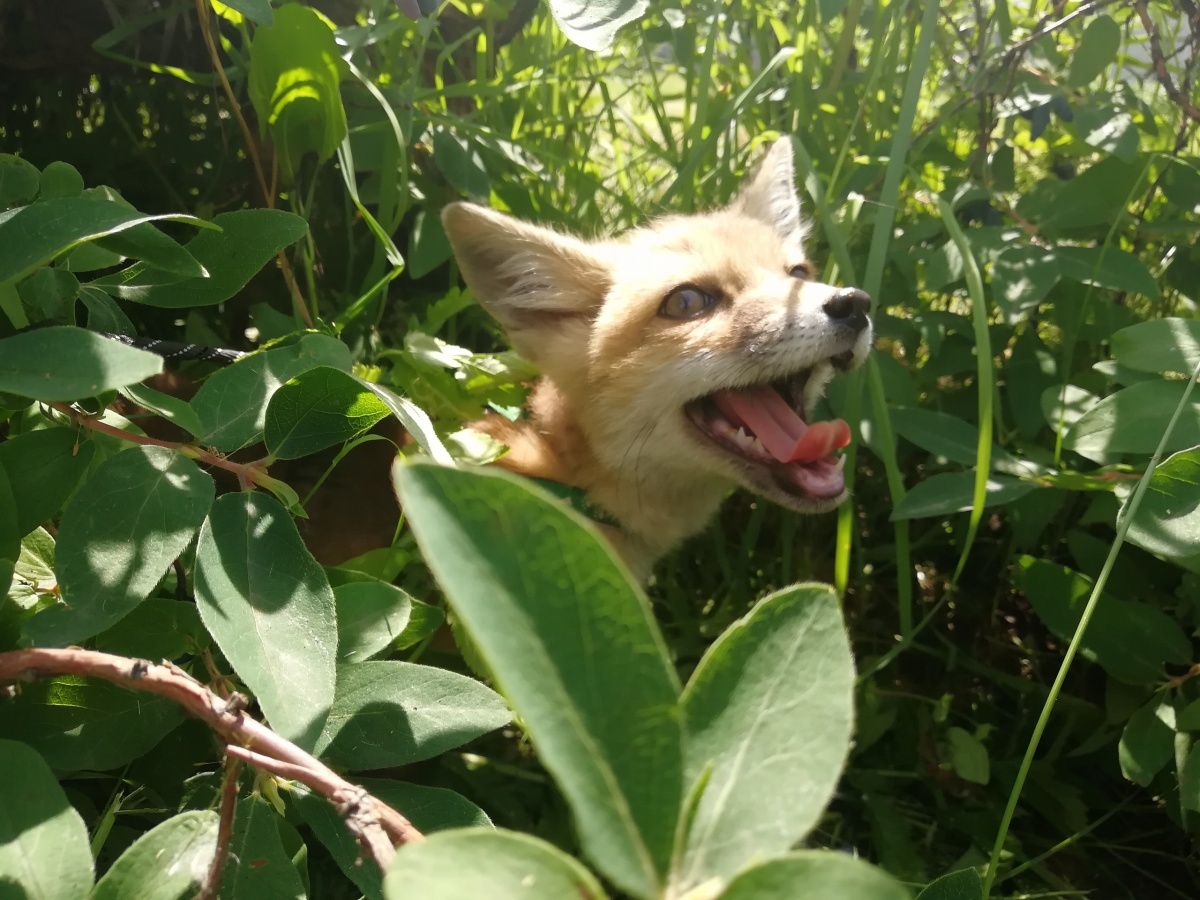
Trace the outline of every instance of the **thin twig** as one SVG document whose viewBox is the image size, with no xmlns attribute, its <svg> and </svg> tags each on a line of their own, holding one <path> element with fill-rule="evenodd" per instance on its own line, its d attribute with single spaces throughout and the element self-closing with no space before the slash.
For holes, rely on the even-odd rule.
<svg viewBox="0 0 1200 900">
<path fill-rule="evenodd" d="M 229 854 L 239 789 L 239 776 L 242 764 L 240 760 L 234 757 L 227 757 L 224 768 L 217 841 L 215 851 L 201 890 L 196 896 L 196 900 L 216 900 L 219 894 L 225 868 Z"/>
<path fill-rule="evenodd" d="M 1200 122 L 1200 110 L 1175 84 L 1167 68 L 1160 41 L 1157 27 L 1150 16 L 1144 0 L 1138 0 L 1134 4 L 1148 37 L 1151 56 L 1156 75 L 1168 96 L 1187 116 L 1195 121 Z"/>
<path fill-rule="evenodd" d="M 364 851 L 385 872 L 398 845 L 423 840 L 423 835 L 399 812 L 343 778 L 307 752 L 243 713 L 244 699 L 236 694 L 227 702 L 171 662 L 156 663 L 76 648 L 36 648 L 0 653 L 0 684 L 10 684 L 9 691 L 15 691 L 17 682 L 66 674 L 95 677 L 129 689 L 163 695 L 180 704 L 188 713 L 208 724 L 227 745 L 228 755 L 260 765 L 267 770 L 280 769 L 332 803 Z"/>
</svg>

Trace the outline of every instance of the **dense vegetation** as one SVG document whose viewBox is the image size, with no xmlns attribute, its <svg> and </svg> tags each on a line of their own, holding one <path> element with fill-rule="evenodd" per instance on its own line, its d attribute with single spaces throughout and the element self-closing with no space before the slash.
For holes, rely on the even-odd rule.
<svg viewBox="0 0 1200 900">
<path fill-rule="evenodd" d="M 1113 3 L 718 2 L 317 0 L 0 2 L 0 585 L 0 763 L 0 897 L 216 897 L 864 897 L 1197 897 L 1200 802 L 1200 403 L 1193 391 L 1200 368 L 1200 8 L 1193 1 Z M 530 484 L 473 467 L 501 449 L 461 427 L 488 408 L 517 412 L 532 374 L 461 287 L 438 211 L 464 197 L 584 234 L 615 232 L 665 210 L 693 212 L 728 200 L 767 141 L 791 135 L 822 277 L 869 291 L 879 340 L 867 366 L 831 385 L 826 405 L 853 425 L 853 500 L 833 516 L 803 518 L 737 493 L 711 528 L 660 563 L 643 597 L 579 517 Z M 169 363 L 146 353 L 96 332 L 230 348 L 248 356 Z M 405 514 L 386 501 L 393 477 Z"/>
</svg>

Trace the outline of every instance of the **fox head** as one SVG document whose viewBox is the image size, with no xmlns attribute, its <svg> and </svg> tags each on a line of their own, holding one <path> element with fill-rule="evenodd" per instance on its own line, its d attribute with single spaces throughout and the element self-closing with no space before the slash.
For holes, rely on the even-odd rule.
<svg viewBox="0 0 1200 900">
<path fill-rule="evenodd" d="M 515 350 L 539 367 L 545 380 L 535 397 L 533 425 L 565 480 L 584 489 L 655 555 L 703 526 L 732 485 L 739 485 L 790 509 L 814 513 L 835 507 L 847 496 L 838 451 L 851 440 L 846 422 L 811 423 L 808 418 L 831 376 L 861 364 L 870 346 L 869 298 L 862 291 L 819 283 L 803 249 L 806 230 L 795 186 L 791 143 L 775 142 L 756 175 L 729 205 L 711 213 L 663 218 L 615 239 L 590 242 L 520 221 L 476 204 L 456 203 L 446 207 L 442 219 L 465 280 L 481 304 L 502 325 Z"/>
</svg>

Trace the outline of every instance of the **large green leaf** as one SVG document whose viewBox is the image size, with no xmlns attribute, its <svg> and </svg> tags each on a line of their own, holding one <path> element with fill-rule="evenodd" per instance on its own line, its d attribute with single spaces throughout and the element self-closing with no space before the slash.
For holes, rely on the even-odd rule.
<svg viewBox="0 0 1200 900">
<path fill-rule="evenodd" d="M 1142 178 L 1145 169 L 1143 165 L 1126 163 L 1115 157 L 1109 157 L 1096 163 L 1063 184 L 1047 178 L 1018 203 L 1018 212 L 1032 219 L 1051 232 L 1102 225 L 1108 225 L 1126 215 L 1125 209 L 1126 201 Z"/>
<path fill-rule="evenodd" d="M 313 752 L 339 767 L 352 771 L 389 768 L 430 758 L 508 723 L 512 718 L 502 698 L 484 685 L 464 675 L 437 668 L 396 661 L 376 661 L 341 666 L 338 670 L 334 701 Z"/>
<path fill-rule="evenodd" d="M 490 820 L 483 810 L 452 790 L 383 779 L 361 778 L 355 781 L 374 796 L 402 814 L 424 835 L 449 829 L 490 826 Z M 383 874 L 373 862 L 362 860 L 362 849 L 347 828 L 345 822 L 328 801 L 297 785 L 289 795 L 305 821 L 329 851 L 345 875 L 350 878 L 369 900 L 380 900 L 383 895 Z"/>
<path fill-rule="evenodd" d="M 682 794 L 681 728 L 676 677 L 647 602 L 606 544 L 573 513 L 521 480 L 498 471 L 468 471 L 416 463 L 393 469 L 402 504 L 427 561 L 491 672 L 527 727 L 540 759 L 554 776 L 571 805 L 585 851 L 616 885 L 640 897 L 656 896 L 666 876 Z"/>
<path fill-rule="evenodd" d="M 624 25 L 639 19 L 644 15 L 648 5 L 648 0 L 548 0 L 549 7 L 555 20 L 566 36 L 573 42 L 586 49 L 595 51 L 607 49 L 613 42 L 616 32 Z"/>
<path fill-rule="evenodd" d="M 279 815 L 262 797 L 248 796 L 238 800 L 230 844 L 230 855 L 225 865 L 220 894 L 221 900 L 303 900 L 306 896 L 305 888 L 289 854 L 285 852 L 279 833 Z"/>
<path fill-rule="evenodd" d="M 1055 251 L 1062 276 L 1089 285 L 1112 290 L 1136 293 L 1151 299 L 1157 299 L 1160 295 L 1158 283 L 1142 261 L 1130 252 L 1113 247 L 1088 247 L 1060 246 Z"/>
<path fill-rule="evenodd" d="M 152 748 L 184 718 L 176 703 L 164 697 L 129 691 L 106 682 L 73 676 L 58 676 L 24 685 L 19 696 L 10 702 L 0 703 L 0 734 L 17 735 L 37 750 L 51 767 L 66 771 L 115 769 L 135 760 Z"/>
<path fill-rule="evenodd" d="M 290 212 L 268 209 L 246 209 L 218 214 L 211 223 L 221 228 L 202 231 L 186 245 L 186 251 L 209 272 L 209 277 L 181 278 L 178 274 L 140 262 L 114 274 L 97 279 L 92 284 L 119 298 L 157 307 L 180 309 L 211 305 L 225 301 L 239 292 L 262 267 L 282 250 L 301 238 L 308 229 L 304 219 Z"/>
<path fill-rule="evenodd" d="M 423 410 L 411 401 L 394 393 L 381 385 L 375 384 L 362 380 L 361 383 L 374 393 L 392 412 L 407 432 L 414 438 L 425 453 L 438 462 L 447 465 L 453 465 L 454 461 L 437 434 L 429 417 Z"/>
<path fill-rule="evenodd" d="M 120 655 L 153 660 L 174 660 L 211 644 L 200 620 L 196 605 L 192 602 L 153 597 L 144 601 L 112 627 L 98 634 L 95 639 L 95 649 Z"/>
<path fill-rule="evenodd" d="M 405 591 L 387 582 L 372 579 L 345 583 L 334 587 L 339 632 L 338 663 L 362 662 L 397 642 L 409 623 L 414 601 Z"/>
<path fill-rule="evenodd" d="M 263 436 L 269 399 L 281 385 L 305 371 L 321 366 L 329 366 L 346 371 L 352 366 L 347 346 L 327 335 L 306 334 L 296 343 L 254 354 L 218 371 L 206 380 L 191 402 L 202 429 L 205 442 L 224 452 L 231 452 L 259 440 Z"/>
<path fill-rule="evenodd" d="M 384 881 L 384 897 L 388 900 L 407 900 L 416 896 L 426 900 L 462 900 L 467 897 L 497 900 L 603 900 L 604 891 L 592 875 L 578 862 L 548 843 L 529 835 L 490 829 L 463 829 L 441 832 L 420 843 L 410 843 L 399 849 Z"/>
<path fill-rule="evenodd" d="M 224 0 L 225 5 L 241 13 L 247 18 L 257 23 L 268 26 L 272 25 L 274 21 L 274 12 L 271 7 L 270 0 Z"/>
<path fill-rule="evenodd" d="M 943 876 L 931 883 L 917 896 L 917 900 L 984 900 L 982 880 L 976 869 L 963 869 Z"/>
<path fill-rule="evenodd" d="M 1025 312 L 1041 303 L 1059 279 L 1060 269 L 1057 259 L 1052 251 L 1037 246 L 1014 246 L 1003 250 L 994 261 L 991 272 L 991 284 L 993 301 L 1009 323 L 1013 323 L 1019 320 Z"/>
<path fill-rule="evenodd" d="M 800 851 L 759 863 L 741 872 L 719 896 L 720 900 L 796 900 L 800 898 L 844 898 L 856 900 L 909 900 L 910 895 L 902 885 L 880 869 L 847 854 L 831 851 Z"/>
<path fill-rule="evenodd" d="M 87 829 L 81 817 L 71 805 L 50 768 L 37 752 L 24 743 L 0 739 L 0 857 L 0 895 L 29 900 L 76 900 L 87 895 L 94 883 Z"/>
<path fill-rule="evenodd" d="M 817 822 L 832 795 L 848 753 L 853 725 L 854 665 L 836 594 L 830 587 L 812 584 L 787 588 L 761 601 L 747 616 L 729 628 L 707 651 L 683 693 L 687 784 L 692 791 L 703 782 L 676 877 L 684 889 L 717 878 L 727 880 L 757 856 L 770 857 L 782 853 L 802 839 Z"/>
<path fill-rule="evenodd" d="M 1124 726 L 1119 744 L 1119 757 L 1122 773 L 1128 780 L 1143 786 L 1148 786 L 1161 769 L 1173 759 L 1175 748 L 1175 711 L 1171 703 L 1156 697 L 1133 713 Z"/>
<path fill-rule="evenodd" d="M 97 195 L 41 200 L 24 207 L 14 215 L 0 223 L 0 246 L 4 246 L 4 254 L 0 258 L 0 284 L 19 280 L 79 244 L 124 231 L 145 223 L 168 220 L 204 226 L 204 221 L 184 214 L 144 215 L 125 204 Z M 155 243 L 161 253 L 162 243 Z M 161 241 L 171 240 L 163 234 Z"/>
<path fill-rule="evenodd" d="M 1200 742 L 1196 742 L 1192 747 L 1179 774 L 1180 803 L 1183 809 L 1200 813 Z"/>
<path fill-rule="evenodd" d="M 295 181 L 304 154 L 313 152 L 321 163 L 332 156 L 347 133 L 347 121 L 339 92 L 340 58 L 331 23 L 315 10 L 296 3 L 286 3 L 275 12 L 273 25 L 257 28 L 250 49 L 248 89 L 263 134 L 271 134 L 284 185 Z"/>
<path fill-rule="evenodd" d="M 259 493 L 240 493 L 219 497 L 201 531 L 196 552 L 195 595 L 202 619 L 226 658 L 256 697 L 272 727 L 282 735 L 309 749 L 315 743 L 334 697 L 337 631 L 334 597 L 324 572 L 302 543 L 292 519 L 275 498 Z"/>
<path fill-rule="evenodd" d="M 1200 556 L 1200 448 L 1178 452 L 1156 468 L 1130 526 L 1128 540 L 1156 554 L 1179 559 L 1194 559 Z"/>
<path fill-rule="evenodd" d="M 272 396 L 267 407 L 264 428 L 264 438 L 270 454 L 281 459 L 298 458 L 344 442 L 366 431 L 391 413 L 389 408 L 357 379 L 347 373 L 328 366 L 321 366 L 302 373 L 281 386 Z"/>
<path fill-rule="evenodd" d="M 967 471 L 936 474 L 918 483 L 896 504 L 891 516 L 892 521 L 945 515 L 973 509 L 975 472 Z M 1021 497 L 1038 488 L 1035 483 L 1002 476 L 993 476 L 988 479 L 985 498 L 985 507 L 1008 503 Z"/>
<path fill-rule="evenodd" d="M 39 189 L 40 174 L 37 168 L 25 160 L 12 154 L 0 153 L 0 210 L 30 202 L 37 194 Z"/>
<path fill-rule="evenodd" d="M 977 460 L 979 434 L 977 426 L 949 414 L 915 407 L 893 407 L 890 411 L 893 426 L 899 434 L 919 447 L 948 460 L 965 465 L 973 465 Z M 991 458 L 994 468 L 1010 473 L 1033 469 L 1032 465 L 1015 458 L 1002 448 L 992 445 Z"/>
<path fill-rule="evenodd" d="M 1111 351 L 1114 358 L 1122 365 L 1141 372 L 1190 374 L 1200 362 L 1200 321 L 1192 319 L 1167 318 L 1147 321 L 1121 329 L 1114 334 L 1111 341 Z"/>
<path fill-rule="evenodd" d="M 1109 15 L 1099 15 L 1089 22 L 1082 35 L 1072 57 L 1067 77 L 1067 84 L 1076 88 L 1086 85 L 1096 78 L 1115 61 L 1121 38 L 1121 28 Z"/>
<path fill-rule="evenodd" d="M 1154 379 L 1130 385 L 1090 406 L 1064 436 L 1064 446 L 1087 457 L 1102 459 L 1107 455 L 1123 453 L 1151 454 L 1156 450 L 1168 423 L 1187 390 L 1187 382 Z M 1191 401 L 1185 405 L 1166 446 L 1169 452 L 1200 444 L 1200 395 L 1193 394 Z"/>
<path fill-rule="evenodd" d="M 63 602 L 34 615 L 25 625 L 25 634 L 38 645 L 65 646 L 89 638 L 117 622 L 150 594 L 177 557 L 184 551 L 213 503 L 214 481 L 191 460 L 170 449 L 139 445 L 119 453 L 102 463 L 64 509 L 57 544 L 57 571 Z"/>
<path fill-rule="evenodd" d="M 1103 595 L 1097 604 L 1080 646 L 1080 654 L 1104 668 L 1114 679 L 1129 684 L 1152 684 L 1162 679 L 1165 662 L 1183 664 L 1191 661 L 1191 644 L 1176 621 L 1148 604 Z M 1060 640 L 1070 641 L 1074 635 L 1093 586 L 1092 581 L 1080 573 L 1044 560 L 1021 555 L 1014 570 L 1014 580 L 1026 594 L 1042 621 Z"/>
<path fill-rule="evenodd" d="M 0 390 L 41 401 L 65 401 L 91 397 L 105 391 L 141 381 L 162 371 L 163 363 L 161 357 L 120 343 L 83 329 L 65 326 L 56 326 L 29 331 L 0 340 Z"/>
<path fill-rule="evenodd" d="M 91 900 L 183 900 L 194 896 L 204 879 L 216 849 L 218 829 L 218 814 L 212 811 L 189 811 L 170 818 L 143 835 L 122 854 L 98 883 Z"/>
</svg>

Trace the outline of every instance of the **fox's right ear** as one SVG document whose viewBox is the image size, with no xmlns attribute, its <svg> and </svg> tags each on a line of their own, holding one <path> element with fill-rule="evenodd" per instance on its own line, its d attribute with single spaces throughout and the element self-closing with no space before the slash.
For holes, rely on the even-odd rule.
<svg viewBox="0 0 1200 900">
<path fill-rule="evenodd" d="M 446 206 L 441 214 L 443 224 L 464 279 L 482 306 L 501 323 L 518 353 L 543 367 L 556 345 L 578 335 L 585 345 L 571 352 L 584 351 L 591 320 L 602 304 L 611 281 L 610 270 L 594 247 L 579 239 L 521 221 L 478 204 L 457 201 Z"/>
</svg>

